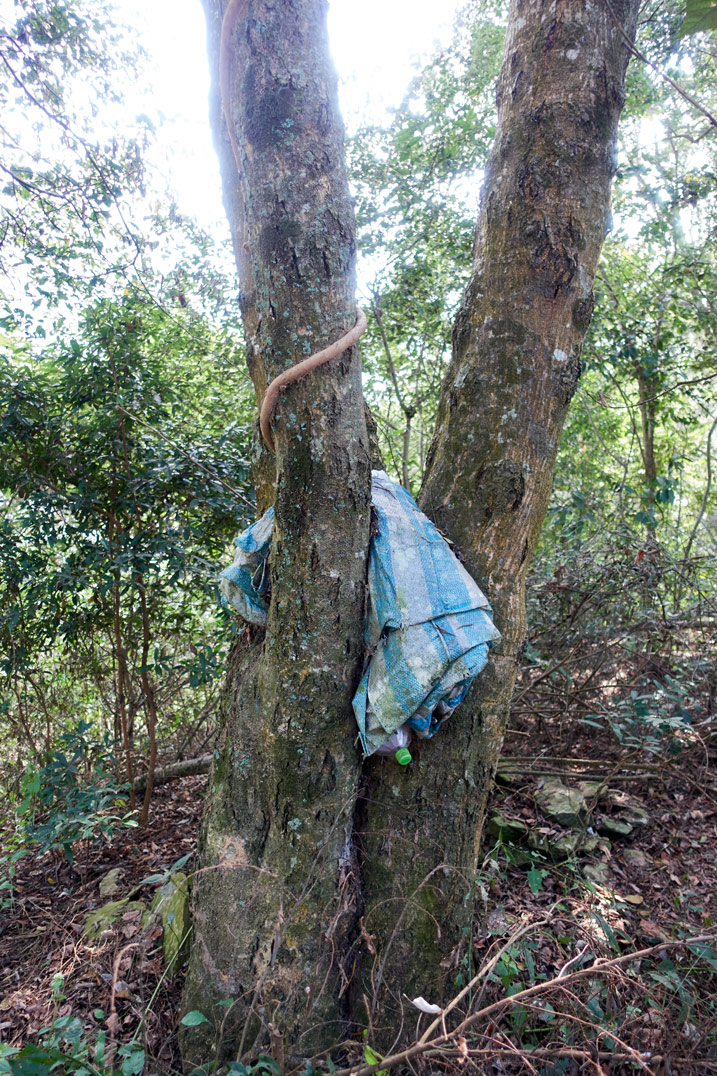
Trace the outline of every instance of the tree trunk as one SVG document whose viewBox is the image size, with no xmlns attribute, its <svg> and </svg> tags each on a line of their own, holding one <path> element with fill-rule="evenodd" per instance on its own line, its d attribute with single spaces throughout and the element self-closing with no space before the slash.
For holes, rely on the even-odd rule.
<svg viewBox="0 0 717 1076">
<path fill-rule="evenodd" d="M 472 574 L 491 600 L 502 640 L 468 698 L 436 738 L 417 747 L 413 765 L 402 771 L 389 761 L 370 762 L 361 841 L 366 931 L 375 936 L 376 956 L 369 957 L 355 988 L 357 999 L 366 999 L 373 1041 L 388 1048 L 402 1027 L 405 994 L 438 1002 L 455 978 L 455 962 L 470 958 L 469 934 L 483 814 L 501 746 L 526 627 L 524 581 L 547 507 L 561 428 L 580 373 L 580 347 L 593 310 L 593 278 L 606 230 L 617 125 L 623 102 L 628 49 L 616 20 L 633 37 L 639 0 L 612 0 L 612 6 L 575 0 L 513 0 L 498 90 L 498 130 L 486 171 L 475 241 L 472 274 L 455 324 L 452 359 L 441 393 L 436 432 L 420 497 L 421 506 L 461 551 Z"/>
<path fill-rule="evenodd" d="M 189 1065 L 272 1051 L 276 1057 L 304 1055 L 344 1037 L 346 1010 L 344 957 L 355 916 L 357 874 L 351 828 L 361 769 L 351 702 L 363 661 L 363 615 L 370 512 L 370 469 L 358 355 L 354 349 L 291 387 L 282 396 L 274 429 L 277 449 L 275 472 L 259 491 L 265 503 L 275 483 L 275 527 L 271 561 L 271 602 L 267 627 L 236 648 L 230 661 L 223 711 L 223 730 L 200 841 L 201 868 L 195 878 L 193 948 L 183 1006 L 203 1013 L 209 1022 L 184 1031 L 183 1052 Z M 336 79 L 328 57 L 324 0 L 248 0 L 231 25 L 229 115 L 240 157 L 239 182 L 230 174 L 227 204 L 233 219 L 249 365 L 259 399 L 271 379 L 292 363 L 336 340 L 355 323 L 353 213 L 344 168 L 343 130 L 337 107 Z M 221 9 L 215 0 L 207 0 L 210 52 L 217 55 Z M 224 147 L 224 173 L 232 168 Z M 214 118 L 221 120 L 214 89 Z"/>
<path fill-rule="evenodd" d="M 468 566 L 491 599 L 503 637 L 476 689 L 436 739 L 417 747 L 411 768 L 375 758 L 366 767 L 361 797 L 355 810 L 359 773 L 350 700 L 359 673 L 369 494 L 368 460 L 356 357 L 292 387 L 282 402 L 277 427 L 276 529 L 272 561 L 272 599 L 266 636 L 236 647 L 230 662 L 219 760 L 214 768 L 194 897 L 195 934 L 184 1008 L 201 1010 L 209 1022 L 185 1031 L 184 1050 L 188 1064 L 271 1051 L 277 1059 L 305 1057 L 340 1041 L 351 1023 L 370 1027 L 371 1041 L 387 1045 L 403 1034 L 403 994 L 438 998 L 469 934 L 482 817 L 500 748 L 525 629 L 524 578 L 546 509 L 560 431 L 580 371 L 579 349 L 593 309 L 593 278 L 605 229 L 628 50 L 612 12 L 632 36 L 638 0 L 612 0 L 612 7 L 575 0 L 513 0 L 499 89 L 499 128 L 485 180 L 471 279 L 459 314 L 421 504 L 464 553 Z M 223 142 L 224 172 L 239 268 L 249 364 L 259 399 L 269 377 L 346 330 L 353 321 L 353 219 L 347 195 L 333 77 L 327 62 L 323 0 L 249 0 L 232 36 L 231 120 L 241 155 L 240 184 Z M 217 0 L 207 0 L 211 50 L 217 55 L 220 10 Z M 272 476 L 262 472 L 261 505 L 271 500 Z"/>
<path fill-rule="evenodd" d="M 644 503 L 648 510 L 652 511 L 655 507 L 655 495 L 657 484 L 657 467 L 655 449 L 656 405 L 655 397 L 659 389 L 656 377 L 650 377 L 642 364 L 638 361 L 635 366 L 634 371 L 638 388 L 641 429 L 640 448 L 643 461 L 645 486 Z M 648 524 L 647 528 L 654 536 L 655 526 Z"/>
</svg>

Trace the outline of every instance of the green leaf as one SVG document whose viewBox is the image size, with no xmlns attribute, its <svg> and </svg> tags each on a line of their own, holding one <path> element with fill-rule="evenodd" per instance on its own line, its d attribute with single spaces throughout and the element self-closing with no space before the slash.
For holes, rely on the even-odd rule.
<svg viewBox="0 0 717 1076">
<path fill-rule="evenodd" d="M 619 953 L 622 951 L 614 932 L 612 928 L 605 918 L 596 912 L 595 917 L 604 932 L 613 951 Z"/>
<path fill-rule="evenodd" d="M 686 7 L 686 13 L 677 35 L 680 38 L 695 33 L 717 31 L 717 0 L 687 0 Z"/>
<path fill-rule="evenodd" d="M 536 896 L 542 888 L 543 880 L 548 872 L 537 868 L 533 865 L 530 869 L 527 875 L 528 883 L 532 893 Z"/>
<path fill-rule="evenodd" d="M 121 1069 L 123 1076 L 139 1076 L 143 1069 L 145 1064 L 145 1051 L 141 1048 L 135 1048 L 123 1059 Z"/>
<path fill-rule="evenodd" d="M 696 955 L 709 963 L 713 970 L 717 971 L 717 950 L 705 943 L 696 943 L 689 946 L 689 950 Z"/>
<path fill-rule="evenodd" d="M 192 1010 L 183 1017 L 180 1022 L 183 1026 L 192 1027 L 197 1026 L 203 1023 L 209 1022 L 206 1016 L 198 1010 Z"/>
<path fill-rule="evenodd" d="M 254 1072 L 266 1071 L 271 1073 L 275 1076 L 280 1076 L 281 1069 L 277 1062 L 272 1058 L 267 1055 L 260 1055 L 256 1063 L 253 1067 Z"/>
<path fill-rule="evenodd" d="M 10 1070 L 14 1076 L 45 1076 L 59 1062 L 68 1062 L 68 1058 L 58 1050 L 53 1048 L 46 1048 L 36 1044 L 28 1044 L 13 1057 L 9 1060 Z"/>
</svg>

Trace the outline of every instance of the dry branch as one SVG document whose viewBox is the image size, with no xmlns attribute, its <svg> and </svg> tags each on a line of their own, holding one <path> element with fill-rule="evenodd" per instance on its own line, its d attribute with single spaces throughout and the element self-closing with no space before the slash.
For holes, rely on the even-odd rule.
<svg viewBox="0 0 717 1076">
<path fill-rule="evenodd" d="M 600 958 L 588 967 L 541 982 L 490 1004 L 467 1016 L 450 1032 L 441 1034 L 430 1040 L 417 1042 L 403 1051 L 386 1057 L 372 1065 L 368 1064 L 337 1070 L 333 1076 L 370 1076 L 380 1070 L 387 1070 L 420 1056 L 435 1056 L 436 1052 L 444 1054 L 450 1049 L 457 1051 L 457 1039 L 481 1021 L 491 1018 L 495 1019 L 512 1006 L 519 1005 L 554 990 L 562 991 L 567 986 L 578 981 L 604 975 L 632 963 L 672 950 L 688 949 L 692 946 L 707 943 L 716 944 L 717 938 L 713 935 L 701 935 L 681 940 L 662 942 L 654 946 L 612 958 Z M 483 973 L 483 969 L 474 977 L 473 985 L 477 984 Z M 637 1055 L 631 1053 L 630 1058 L 634 1063 Z M 499 1052 L 490 1047 L 492 1053 Z M 639 1059 L 649 1073 L 647 1066 Z M 477 1054 L 486 1052 L 480 1049 Z"/>
<path fill-rule="evenodd" d="M 210 753 L 196 758 L 178 761 L 156 769 L 154 775 L 154 786 L 165 784 L 175 779 L 209 773 L 214 755 Z M 143 774 L 136 777 L 133 782 L 134 792 L 144 792 L 147 782 L 147 774 Z"/>
</svg>

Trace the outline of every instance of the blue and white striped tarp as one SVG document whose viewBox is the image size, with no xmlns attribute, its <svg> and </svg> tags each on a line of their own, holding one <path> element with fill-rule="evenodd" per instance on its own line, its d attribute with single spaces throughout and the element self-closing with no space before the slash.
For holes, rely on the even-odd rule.
<svg viewBox="0 0 717 1076">
<path fill-rule="evenodd" d="M 373 471 L 372 502 L 378 518 L 378 533 L 371 541 L 369 561 L 369 607 L 366 630 L 371 659 L 352 702 L 365 754 L 373 754 L 391 734 L 406 722 L 421 739 L 433 736 L 444 718 L 463 700 L 474 677 L 485 667 L 489 645 L 501 637 L 492 622 L 490 604 L 429 519 L 418 509 L 408 492 L 390 480 L 384 471 Z"/>
<path fill-rule="evenodd" d="M 379 531 L 371 540 L 369 555 L 369 600 L 365 633 L 370 659 L 352 702 L 365 755 L 372 754 L 405 722 L 423 739 L 433 736 L 443 721 L 463 699 L 472 680 L 485 666 L 489 646 L 501 637 L 492 622 L 490 604 L 434 526 L 418 508 L 408 492 L 394 483 L 384 471 L 373 471 L 372 500 Z M 221 585 L 225 600 L 245 618 L 256 623 L 265 623 L 267 608 L 260 589 L 270 547 L 273 518 L 272 509 L 236 540 L 237 550 L 233 566 L 222 573 Z"/>
<path fill-rule="evenodd" d="M 219 585 L 225 602 L 248 622 L 262 625 L 267 621 L 268 605 L 265 599 L 269 580 L 267 560 L 271 545 L 274 515 L 274 510 L 272 506 L 262 517 L 235 539 L 236 549 L 233 564 L 220 574 Z"/>
</svg>

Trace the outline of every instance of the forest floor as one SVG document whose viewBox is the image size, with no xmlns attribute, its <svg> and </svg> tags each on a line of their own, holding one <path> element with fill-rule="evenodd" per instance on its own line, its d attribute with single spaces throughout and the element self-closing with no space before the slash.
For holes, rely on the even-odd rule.
<svg viewBox="0 0 717 1076">
<path fill-rule="evenodd" d="M 502 772 L 488 812 L 515 826 L 486 835 L 469 971 L 497 957 L 483 1003 L 543 982 L 542 997 L 482 1026 L 481 1037 L 462 1041 L 478 1072 L 597 1073 L 647 1072 L 659 1076 L 717 1073 L 717 772 L 704 737 L 688 735 L 677 754 L 650 755 L 629 749 L 596 727 L 571 725 L 568 737 L 560 720 L 548 719 L 523 727 L 519 713 L 506 740 Z M 173 865 L 195 850 L 207 777 L 190 777 L 156 788 L 147 831 L 122 828 L 69 863 L 50 856 L 27 856 L 18 863 L 14 893 L 0 913 L 0 1042 L 12 1047 L 39 1040 L 124 1073 L 178 1073 L 177 1025 L 182 973 L 166 974 L 160 927 L 143 928 L 141 908 L 131 903 L 93 939 L 82 933 L 89 913 L 107 900 L 98 886 L 115 869 L 115 900 L 128 895 L 147 904 Z M 571 788 L 587 778 L 600 781 L 616 795 L 589 798 L 580 841 L 566 856 L 549 850 L 573 831 L 547 819 L 541 808 L 541 787 L 557 776 Z M 643 821 L 627 836 L 595 836 L 588 854 L 583 843 L 606 817 L 619 815 L 626 794 L 643 807 Z M 617 962 L 609 975 L 562 981 L 600 956 L 614 959 L 646 948 L 652 952 L 632 964 Z M 447 1058 L 428 1065 L 432 1073 L 465 1071 Z M 93 1055 L 99 1029 L 106 1029 L 103 1049 Z M 691 945 L 683 939 L 714 936 L 714 940 Z M 534 833 L 532 850 L 524 841 L 525 831 Z M 55 1072 L 77 1072 L 77 1064 Z"/>
</svg>

